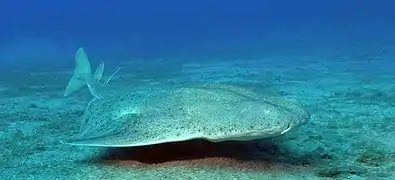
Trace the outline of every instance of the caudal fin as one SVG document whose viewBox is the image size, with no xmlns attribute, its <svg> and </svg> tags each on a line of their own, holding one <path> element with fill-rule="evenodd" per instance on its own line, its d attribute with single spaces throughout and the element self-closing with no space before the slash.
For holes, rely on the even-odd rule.
<svg viewBox="0 0 395 180">
<path fill-rule="evenodd" d="M 86 85 L 88 86 L 90 91 L 93 96 L 98 97 L 98 88 L 99 88 L 96 84 L 101 80 L 103 73 L 104 67 L 104 63 L 101 63 L 97 69 L 93 77 L 92 76 L 91 68 L 89 60 L 83 48 L 79 48 L 77 51 L 75 56 L 76 66 L 67 86 L 65 89 L 64 94 L 65 97 L 69 96 L 77 92 Z"/>
</svg>

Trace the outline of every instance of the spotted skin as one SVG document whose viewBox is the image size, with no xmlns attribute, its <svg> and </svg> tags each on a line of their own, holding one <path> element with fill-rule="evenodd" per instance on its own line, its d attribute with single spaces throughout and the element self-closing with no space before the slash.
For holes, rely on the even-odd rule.
<svg viewBox="0 0 395 180">
<path fill-rule="evenodd" d="M 228 140 L 243 141 L 279 136 L 305 123 L 309 119 L 309 115 L 297 101 L 279 97 L 267 97 L 252 89 L 226 85 L 198 85 L 194 86 L 176 87 L 152 89 L 146 92 L 138 92 L 106 95 L 99 99 L 93 99 L 87 106 L 81 126 L 81 130 L 79 135 L 64 142 L 73 145 L 113 147 L 128 147 L 148 145 L 170 142 L 183 141 L 193 139 L 205 139 L 213 142 L 230 141 Z"/>
</svg>

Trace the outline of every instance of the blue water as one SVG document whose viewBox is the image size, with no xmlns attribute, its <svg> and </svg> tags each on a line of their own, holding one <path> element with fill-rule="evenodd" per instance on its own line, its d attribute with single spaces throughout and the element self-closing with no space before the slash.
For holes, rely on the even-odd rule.
<svg viewBox="0 0 395 180">
<path fill-rule="evenodd" d="M 286 168 L 259 168 L 247 173 L 254 165 L 246 164 L 243 170 L 222 171 L 221 167 L 193 169 L 197 174 L 189 175 L 190 171 L 178 167 L 158 167 L 154 171 L 168 178 L 195 179 L 220 178 L 257 179 L 269 174 L 273 178 L 305 179 L 310 178 L 348 178 L 355 179 L 376 178 L 395 179 L 395 146 L 393 142 L 395 123 L 395 2 L 390 0 L 334 0 L 330 1 L 298 0 L 266 0 L 226 1 L 202 0 L 196 1 L 172 0 L 117 1 L 99 0 L 93 1 L 1 0 L 0 5 L 0 71 L 1 123 L 2 157 L 6 159 L 0 165 L 6 170 L 1 172 L 0 179 L 54 179 L 88 179 L 140 178 L 150 170 L 132 169 L 134 176 L 124 167 L 114 170 L 106 164 L 102 167 L 94 155 L 88 155 L 100 150 L 82 149 L 80 155 L 76 149 L 59 144 L 54 134 L 68 137 L 78 125 L 78 115 L 69 115 L 83 110 L 90 97 L 88 91 L 70 99 L 63 98 L 62 93 L 75 65 L 74 56 L 78 47 L 84 47 L 95 67 L 103 60 L 106 64 L 105 74 L 109 74 L 117 67 L 122 67 L 119 76 L 113 80 L 115 85 L 179 84 L 199 82 L 236 83 L 269 88 L 271 92 L 300 100 L 312 114 L 312 120 L 305 128 L 287 136 L 288 140 L 279 143 L 296 153 L 287 159 Z M 300 165 L 308 155 L 315 160 L 310 169 Z M 283 163 L 282 158 L 269 158 L 277 165 Z"/>
<path fill-rule="evenodd" d="M 366 0 L 358 1 L 327 1 L 323 2 L 310 0 L 298 1 L 273 0 L 267 1 L 232 1 L 222 2 L 202 1 L 190 2 L 178 0 L 164 1 L 157 0 L 124 2 L 96 1 L 64 1 L 60 2 L 48 1 L 17 1 L 5 0 L 0 2 L 0 15 L 1 20 L 0 39 L 1 50 L 6 52 L 0 56 L 2 62 L 7 61 L 2 67 L 15 66 L 21 62 L 27 65 L 47 64 L 63 66 L 72 55 L 77 47 L 83 46 L 89 50 L 93 56 L 103 58 L 111 57 L 113 61 L 129 60 L 130 56 L 145 57 L 176 56 L 214 56 L 219 57 L 239 55 L 248 56 L 252 54 L 267 55 L 274 54 L 310 54 L 316 52 L 347 51 L 367 45 L 370 51 L 379 50 L 381 45 L 387 45 L 393 43 L 394 35 L 394 19 L 393 2 L 388 0 L 374 2 Z M 30 57 L 35 59 L 33 63 Z"/>
</svg>

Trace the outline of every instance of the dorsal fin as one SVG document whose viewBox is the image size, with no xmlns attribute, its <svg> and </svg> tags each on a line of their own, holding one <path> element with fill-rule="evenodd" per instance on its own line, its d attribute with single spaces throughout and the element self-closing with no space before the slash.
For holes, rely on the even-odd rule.
<svg viewBox="0 0 395 180">
<path fill-rule="evenodd" d="M 85 81 L 87 85 L 92 96 L 94 96 L 96 98 L 100 98 L 100 92 L 101 86 L 98 82 L 98 81 L 91 76 L 87 76 L 85 79 Z"/>
<path fill-rule="evenodd" d="M 103 79 L 102 78 L 104 70 L 104 62 L 101 62 L 99 66 L 97 68 L 94 74 L 93 75 L 94 79 L 99 82 Z"/>
<path fill-rule="evenodd" d="M 91 95 L 96 98 L 100 98 L 100 93 L 102 86 L 108 84 L 119 71 L 121 68 L 117 68 L 115 72 L 102 84 L 98 83 L 103 79 L 104 65 L 103 61 L 96 69 L 95 73 L 92 76 L 91 71 L 91 67 L 90 62 L 87 55 L 82 47 L 77 50 L 75 57 L 76 65 L 72 77 L 71 77 L 67 86 L 64 92 L 64 97 L 69 96 L 79 91 L 83 86 L 87 85 L 90 91 Z"/>
</svg>

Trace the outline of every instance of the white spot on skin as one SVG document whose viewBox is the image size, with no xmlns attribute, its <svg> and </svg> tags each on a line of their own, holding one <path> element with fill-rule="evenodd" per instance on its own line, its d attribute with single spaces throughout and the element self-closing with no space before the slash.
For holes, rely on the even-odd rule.
<svg viewBox="0 0 395 180">
<path fill-rule="evenodd" d="M 267 109 L 263 112 L 266 114 L 270 114 L 271 112 L 271 111 Z"/>
<path fill-rule="evenodd" d="M 127 107 L 123 109 L 120 110 L 119 113 L 116 114 L 116 118 L 118 118 L 122 117 L 126 115 L 133 114 L 140 114 L 140 108 L 139 108 L 135 106 L 131 107 Z"/>
</svg>

